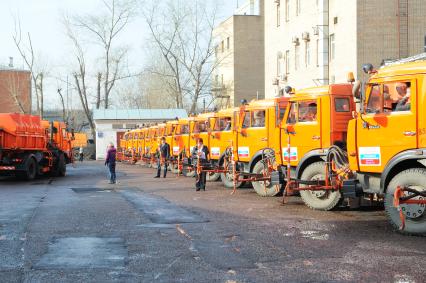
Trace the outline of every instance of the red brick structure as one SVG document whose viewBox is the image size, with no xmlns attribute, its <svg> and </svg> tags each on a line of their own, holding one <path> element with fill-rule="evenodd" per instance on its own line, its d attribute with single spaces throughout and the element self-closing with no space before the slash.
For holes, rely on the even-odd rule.
<svg viewBox="0 0 426 283">
<path fill-rule="evenodd" d="M 27 114 L 31 113 L 31 73 L 25 70 L 9 69 L 0 67 L 0 113 L 25 113 Z"/>
</svg>

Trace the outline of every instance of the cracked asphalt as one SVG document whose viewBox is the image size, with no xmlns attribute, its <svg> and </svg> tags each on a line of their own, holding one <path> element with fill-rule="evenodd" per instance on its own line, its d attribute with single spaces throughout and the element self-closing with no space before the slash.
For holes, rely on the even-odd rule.
<svg viewBox="0 0 426 283">
<path fill-rule="evenodd" d="M 167 179 L 153 179 L 154 169 L 118 164 L 118 185 L 107 185 L 105 167 L 99 162 L 85 162 L 69 168 L 67 178 L 41 179 L 31 182 L 19 182 L 13 179 L 0 179 L 0 282 L 253 282 L 425 282 L 426 239 L 419 237 L 403 236 L 393 231 L 386 221 L 383 210 L 367 208 L 352 210 L 346 209 L 330 212 L 313 211 L 304 206 L 301 200 L 294 196 L 287 205 L 281 205 L 281 198 L 260 198 L 249 188 L 239 190 L 233 195 L 218 183 L 208 183 L 206 192 L 195 192 L 192 178 L 176 177 L 171 173 Z"/>
</svg>

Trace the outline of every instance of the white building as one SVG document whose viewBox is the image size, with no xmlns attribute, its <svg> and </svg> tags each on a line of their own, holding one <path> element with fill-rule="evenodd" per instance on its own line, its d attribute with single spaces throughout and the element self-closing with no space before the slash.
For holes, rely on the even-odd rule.
<svg viewBox="0 0 426 283">
<path fill-rule="evenodd" d="M 296 89 L 332 83 L 341 83 L 346 81 L 348 72 L 353 72 L 357 78 L 364 78 L 361 69 L 362 64 L 371 63 L 378 67 L 384 59 L 396 59 L 413 55 L 423 52 L 426 32 L 426 0 L 400 0 L 396 1 L 380 0 L 269 0 L 264 2 L 265 24 L 265 97 L 273 97 L 281 94 L 284 87 L 288 84 Z"/>
<path fill-rule="evenodd" d="M 144 125 L 159 123 L 177 118 L 183 118 L 187 117 L 187 112 L 183 109 L 144 109 L 122 110 L 116 110 L 110 109 L 106 110 L 100 109 L 94 111 L 93 115 L 96 128 L 96 159 L 101 160 L 105 158 L 106 153 L 106 149 L 109 143 L 119 144 L 119 141 L 126 131 L 140 127 Z"/>
</svg>

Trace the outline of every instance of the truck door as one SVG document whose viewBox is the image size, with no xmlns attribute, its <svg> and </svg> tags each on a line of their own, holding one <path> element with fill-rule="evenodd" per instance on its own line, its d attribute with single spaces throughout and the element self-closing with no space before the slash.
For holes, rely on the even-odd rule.
<svg viewBox="0 0 426 283">
<path fill-rule="evenodd" d="M 238 133 L 237 144 L 237 152 L 239 161 L 245 162 L 249 162 L 255 153 L 260 150 L 268 147 L 268 121 L 269 115 L 265 109 L 253 109 L 245 112 L 241 116 L 242 120 L 241 129 L 240 133 Z"/>
<path fill-rule="evenodd" d="M 358 164 L 361 172 L 381 173 L 386 165 L 392 157 L 401 152 L 408 149 L 412 149 L 417 147 L 417 121 L 416 116 L 417 88 L 416 81 L 407 77 L 406 79 L 400 78 L 396 81 L 392 81 L 372 83 L 367 86 L 366 95 L 367 93 L 364 113 L 361 117 L 357 119 L 357 134 Z"/>
<path fill-rule="evenodd" d="M 305 154 L 312 150 L 322 148 L 321 139 L 321 128 L 320 123 L 322 122 L 321 115 L 321 105 L 319 100 L 305 100 L 301 101 L 291 102 L 290 108 L 288 112 L 287 125 L 291 128 L 293 133 L 290 136 L 290 143 L 291 147 L 290 154 L 291 165 L 296 167 Z M 288 151 L 286 146 L 288 137 L 287 133 L 283 130 L 282 149 L 284 161 L 288 161 Z"/>
</svg>

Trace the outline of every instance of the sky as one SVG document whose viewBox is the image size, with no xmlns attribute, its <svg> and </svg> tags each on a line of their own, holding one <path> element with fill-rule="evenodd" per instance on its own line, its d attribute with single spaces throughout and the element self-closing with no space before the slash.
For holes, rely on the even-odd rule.
<svg viewBox="0 0 426 283">
<path fill-rule="evenodd" d="M 36 55 L 44 64 L 48 66 L 48 71 L 52 74 L 50 78 L 47 82 L 47 102 L 52 105 L 58 103 L 56 90 L 60 82 L 56 74 L 61 73 L 64 80 L 70 63 L 70 52 L 72 52 L 69 42 L 65 35 L 62 20 L 64 15 L 83 15 L 95 12 L 99 7 L 101 0 L 0 0 L 0 65 L 9 65 L 9 57 L 14 57 L 14 66 L 18 68 L 24 68 L 23 61 L 18 52 L 12 38 L 15 28 L 15 19 L 20 19 L 22 34 L 26 35 L 29 31 Z M 119 39 L 119 45 L 123 44 L 129 47 L 129 69 L 139 69 L 143 68 L 145 56 L 143 48 L 144 41 L 149 35 L 142 19 L 140 17 L 133 20 L 128 26 L 125 33 Z M 225 19 L 231 15 L 237 6 L 237 2 L 243 3 L 243 0 L 221 0 L 223 4 L 221 7 L 221 18 Z"/>
</svg>

